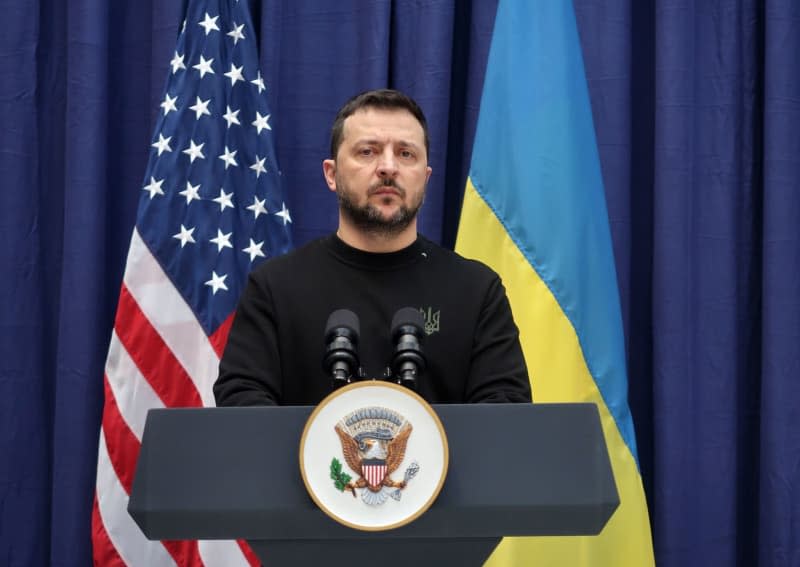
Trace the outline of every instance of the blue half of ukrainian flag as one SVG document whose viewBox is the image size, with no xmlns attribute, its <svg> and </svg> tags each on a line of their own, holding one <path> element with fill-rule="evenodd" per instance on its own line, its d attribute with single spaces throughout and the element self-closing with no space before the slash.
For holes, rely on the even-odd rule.
<svg viewBox="0 0 800 567">
<path fill-rule="evenodd" d="M 621 314 L 605 197 L 580 45 L 573 8 L 569 0 L 499 0 L 473 151 L 456 245 L 462 255 L 482 260 L 500 274 L 506 287 L 520 333 L 536 402 L 592 402 L 597 403 L 622 504 L 598 537 L 505 538 L 487 565 L 591 565 L 640 566 L 654 565 L 649 518 L 638 465 L 633 424 L 627 402 L 627 382 Z"/>
</svg>

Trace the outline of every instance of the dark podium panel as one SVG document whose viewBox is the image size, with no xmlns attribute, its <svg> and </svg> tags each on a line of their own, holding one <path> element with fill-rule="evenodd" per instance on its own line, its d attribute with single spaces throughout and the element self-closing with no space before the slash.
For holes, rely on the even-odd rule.
<svg viewBox="0 0 800 567">
<path fill-rule="evenodd" d="M 341 526 L 318 509 L 306 492 L 299 470 L 299 440 L 312 407 L 213 408 L 151 410 L 148 415 L 128 511 L 149 539 L 246 539 L 265 565 L 348 565 L 368 559 L 383 566 L 480 565 L 504 536 L 597 535 L 620 504 L 595 404 L 481 404 L 433 406 L 447 431 L 450 453 L 449 472 L 441 493 L 429 510 L 409 525 L 385 532 L 365 532 Z"/>
</svg>

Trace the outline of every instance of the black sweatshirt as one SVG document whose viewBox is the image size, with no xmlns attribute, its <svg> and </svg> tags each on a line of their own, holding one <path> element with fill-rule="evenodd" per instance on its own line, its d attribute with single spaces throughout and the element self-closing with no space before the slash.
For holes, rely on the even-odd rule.
<svg viewBox="0 0 800 567">
<path fill-rule="evenodd" d="M 325 348 L 325 325 L 330 314 L 337 309 L 350 309 L 360 318 L 359 350 L 361 365 L 369 378 L 380 378 L 391 361 L 393 347 L 390 328 L 394 314 L 403 306 L 422 309 L 427 324 L 421 347 L 428 366 L 418 379 L 417 392 L 430 403 L 530 402 L 531 394 L 526 367 L 505 290 L 498 276 L 483 263 L 465 259 L 420 236 L 411 246 L 393 253 L 372 253 L 356 250 L 333 235 L 313 241 L 286 255 L 267 261 L 252 272 L 242 295 L 220 365 L 214 392 L 218 406 L 272 405 L 315 405 L 332 391 L 331 378 L 322 365 Z"/>
</svg>

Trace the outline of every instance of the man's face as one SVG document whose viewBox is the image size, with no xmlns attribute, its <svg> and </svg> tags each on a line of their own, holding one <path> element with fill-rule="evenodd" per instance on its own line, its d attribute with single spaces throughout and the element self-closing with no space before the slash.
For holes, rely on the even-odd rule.
<svg viewBox="0 0 800 567">
<path fill-rule="evenodd" d="M 390 110 L 367 108 L 356 112 L 345 120 L 342 141 L 335 160 L 326 160 L 324 164 L 325 177 L 329 187 L 337 193 L 342 215 L 361 230 L 389 235 L 399 233 L 413 222 L 424 198 L 425 188 L 432 169 L 428 167 L 422 127 L 412 114 L 404 110 Z"/>
</svg>

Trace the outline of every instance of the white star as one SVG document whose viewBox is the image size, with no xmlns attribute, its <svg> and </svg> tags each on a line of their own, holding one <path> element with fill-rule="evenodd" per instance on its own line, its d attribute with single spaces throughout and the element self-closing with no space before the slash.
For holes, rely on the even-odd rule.
<svg viewBox="0 0 800 567">
<path fill-rule="evenodd" d="M 200 184 L 193 186 L 188 180 L 186 183 L 186 190 L 179 192 L 179 194 L 186 197 L 186 203 L 189 204 L 193 200 L 201 200 L 199 194 Z"/>
<path fill-rule="evenodd" d="M 239 166 L 235 159 L 235 156 L 238 150 L 230 151 L 226 144 L 224 153 L 218 157 L 225 162 L 225 169 L 227 170 L 230 165 L 235 166 Z"/>
<path fill-rule="evenodd" d="M 253 262 L 256 257 L 265 257 L 265 255 L 262 251 L 262 249 L 264 242 L 255 243 L 251 237 L 249 246 L 241 250 L 250 255 L 250 261 Z"/>
<path fill-rule="evenodd" d="M 212 287 L 212 293 L 215 294 L 220 289 L 227 291 L 228 289 L 224 282 L 227 277 L 226 273 L 222 275 L 217 275 L 215 271 L 212 271 L 212 276 L 210 280 L 205 282 L 205 285 Z"/>
<path fill-rule="evenodd" d="M 181 228 L 178 234 L 173 235 L 173 238 L 180 240 L 182 249 L 187 243 L 196 243 L 192 235 L 195 229 L 195 227 L 188 229 L 181 223 Z"/>
<path fill-rule="evenodd" d="M 220 28 L 217 26 L 216 21 L 219 17 L 218 15 L 213 18 L 212 19 L 209 15 L 207 11 L 205 14 L 205 19 L 197 24 L 204 28 L 207 36 L 213 30 L 219 31 Z"/>
<path fill-rule="evenodd" d="M 206 73 L 216 74 L 211 65 L 215 59 L 213 58 L 206 60 L 201 54 L 200 59 L 200 63 L 192 67 L 200 72 L 200 77 L 203 78 Z"/>
<path fill-rule="evenodd" d="M 164 111 L 165 116 L 171 111 L 177 111 L 175 104 L 177 100 L 177 96 L 172 97 L 166 92 L 164 101 L 159 105 Z"/>
<path fill-rule="evenodd" d="M 261 173 L 266 173 L 267 171 L 264 165 L 266 158 L 260 158 L 256 155 L 256 162 L 252 164 L 249 168 L 255 171 L 257 179 L 258 179 Z"/>
<path fill-rule="evenodd" d="M 256 120 L 250 123 L 257 128 L 258 135 L 264 129 L 271 130 L 271 126 L 267 123 L 271 115 L 267 114 L 268 115 L 263 116 L 258 112 L 256 112 Z"/>
<path fill-rule="evenodd" d="M 292 222 L 289 212 L 290 211 L 286 208 L 285 203 L 282 203 L 282 210 L 274 214 L 282 218 L 284 226 L 288 223 Z"/>
<path fill-rule="evenodd" d="M 184 62 L 184 55 L 179 55 L 177 51 L 176 51 L 174 56 L 170 63 L 172 67 L 172 73 L 174 74 L 180 69 L 186 69 Z"/>
<path fill-rule="evenodd" d="M 164 151 L 171 152 L 172 150 L 169 144 L 171 136 L 164 139 L 163 134 L 159 133 L 159 141 L 151 144 L 152 147 L 157 148 L 159 157 Z"/>
<path fill-rule="evenodd" d="M 157 180 L 151 176 L 150 183 L 143 188 L 143 190 L 148 191 L 151 199 L 157 194 L 164 195 L 164 192 L 161 186 L 164 180 L 165 179 Z"/>
<path fill-rule="evenodd" d="M 217 237 L 210 239 L 210 242 L 216 244 L 218 248 L 218 252 L 221 252 L 223 248 L 229 247 L 232 248 L 232 244 L 230 243 L 230 239 L 232 232 L 225 234 L 220 230 L 218 229 Z"/>
<path fill-rule="evenodd" d="M 221 212 L 227 207 L 233 208 L 232 198 L 233 192 L 226 194 L 223 187 L 222 189 L 221 187 L 219 196 L 212 201 L 219 203 Z"/>
<path fill-rule="evenodd" d="M 256 85 L 258 88 L 259 95 L 264 89 L 265 91 L 265 86 L 259 70 L 257 74 L 257 79 L 250 81 L 251 83 Z"/>
<path fill-rule="evenodd" d="M 196 112 L 196 120 L 200 118 L 203 115 L 210 115 L 210 111 L 208 109 L 208 105 L 211 99 L 209 99 L 204 101 L 197 95 L 195 105 L 188 107 L 192 110 Z"/>
<path fill-rule="evenodd" d="M 234 124 L 240 125 L 240 122 L 238 118 L 238 114 L 240 110 L 233 111 L 230 106 L 226 105 L 226 113 L 222 116 L 227 122 L 227 126 L 229 129 L 231 125 Z"/>
<path fill-rule="evenodd" d="M 194 141 L 190 139 L 190 147 L 186 149 L 181 152 L 188 155 L 190 159 L 191 164 L 196 158 L 205 159 L 205 155 L 202 153 L 203 143 L 196 145 Z"/>
<path fill-rule="evenodd" d="M 243 66 L 237 68 L 232 62 L 231 65 L 231 70 L 223 75 L 231 79 L 231 86 L 234 86 L 237 80 L 244 81 L 244 78 L 242 74 Z"/>
<path fill-rule="evenodd" d="M 262 200 L 258 200 L 258 198 L 254 196 L 254 204 L 245 208 L 254 212 L 254 218 L 257 219 L 260 214 L 267 214 L 268 212 L 265 206 L 266 199 Z"/>
<path fill-rule="evenodd" d="M 232 37 L 234 41 L 234 45 L 236 45 L 239 39 L 246 39 L 242 31 L 244 27 L 244 24 L 236 26 L 234 21 L 234 27 L 231 31 L 226 34 L 231 37 Z"/>
</svg>

